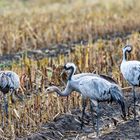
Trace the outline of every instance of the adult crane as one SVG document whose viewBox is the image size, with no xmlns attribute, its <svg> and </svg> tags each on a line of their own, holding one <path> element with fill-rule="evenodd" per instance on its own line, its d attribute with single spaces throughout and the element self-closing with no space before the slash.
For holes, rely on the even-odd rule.
<svg viewBox="0 0 140 140">
<path fill-rule="evenodd" d="M 8 115 L 8 104 L 6 96 L 7 93 L 10 92 L 10 95 L 13 99 L 13 93 L 19 89 L 20 87 L 20 81 L 19 77 L 15 72 L 11 71 L 0 71 L 0 90 L 3 94 L 4 104 L 4 110 L 6 114 L 7 117 Z M 4 122 L 3 121 L 2 119 L 2 126 Z"/>
<path fill-rule="evenodd" d="M 99 74 L 89 73 L 81 73 L 79 74 L 74 74 L 73 76 L 72 78 L 75 80 L 76 80 L 83 77 L 83 76 L 87 76 L 100 77 L 114 84 L 118 84 L 117 83 L 114 79 L 109 76 L 103 74 L 97 75 Z M 82 98 L 82 113 L 81 122 L 82 120 L 81 126 L 81 130 L 83 126 L 83 120 L 85 113 L 86 106 L 86 102 L 85 98 Z M 66 71 L 71 72 L 74 67 L 74 73 L 76 72 L 76 65 L 73 63 L 67 63 L 67 66 L 69 66 L 69 69 Z M 65 65 L 64 64 L 64 68 L 62 72 L 61 73 L 61 77 L 63 74 L 66 70 L 67 69 Z M 92 110 L 92 104 L 90 101 L 90 111 L 91 109 Z M 91 110 L 91 114 L 92 116 L 93 114 Z M 62 82 L 66 85 L 64 81 Z"/>
<path fill-rule="evenodd" d="M 99 118 L 98 120 L 99 105 L 98 107 L 99 102 L 108 101 L 113 102 L 111 101 L 115 101 L 121 105 L 122 112 L 124 117 L 126 117 L 125 106 L 124 99 L 122 95 L 122 93 L 118 85 L 110 82 L 103 78 L 97 75 L 98 76 L 93 76 L 93 74 L 89 74 L 89 76 L 87 73 L 82 75 L 81 73 L 81 76 L 75 76 L 74 78 L 74 74 L 76 70 L 76 66 L 72 63 L 67 63 L 64 67 L 65 70 L 70 70 L 70 74 L 69 75 L 67 84 L 65 90 L 61 92 L 61 91 L 58 87 L 54 86 L 48 87 L 47 90 L 48 93 L 53 92 L 55 92 L 61 96 L 68 96 L 72 91 L 76 91 L 80 93 L 81 94 L 83 99 L 89 98 L 91 102 L 96 108 L 97 118 L 97 122 L 96 120 L 97 127 L 96 132 L 98 137 L 99 131 L 99 122 L 98 124 Z M 91 116 L 92 118 L 93 126 L 94 128 L 94 122 L 93 115 Z M 91 112 L 93 112 L 93 106 L 91 109 Z"/>
<path fill-rule="evenodd" d="M 140 86 L 140 61 L 133 60 L 131 61 L 127 61 L 127 53 L 130 53 L 132 51 L 132 47 L 131 45 L 127 45 L 122 49 L 123 53 L 123 57 L 122 62 L 120 67 L 121 71 L 121 72 L 123 76 L 128 82 L 132 87 L 133 96 L 134 104 L 134 123 L 136 119 L 136 101 L 135 88 L 136 86 Z"/>
</svg>

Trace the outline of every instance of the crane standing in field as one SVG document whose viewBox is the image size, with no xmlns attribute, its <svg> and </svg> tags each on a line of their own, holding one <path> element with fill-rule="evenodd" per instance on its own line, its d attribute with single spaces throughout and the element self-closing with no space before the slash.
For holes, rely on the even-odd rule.
<svg viewBox="0 0 140 140">
<path fill-rule="evenodd" d="M 126 45 L 123 49 L 123 58 L 120 68 L 124 78 L 128 81 L 129 84 L 132 85 L 133 96 L 134 102 L 134 123 L 136 119 L 136 101 L 135 88 L 136 86 L 140 86 L 140 61 L 132 60 L 134 61 L 127 61 L 127 51 L 129 54 L 132 50 L 132 46 L 130 45 Z"/>
<path fill-rule="evenodd" d="M 58 87 L 54 86 L 47 88 L 47 92 L 56 92 L 61 96 L 68 96 L 72 91 L 76 91 L 79 92 L 84 100 L 88 97 L 90 99 L 92 107 L 91 106 L 91 112 L 93 112 L 92 108 L 93 108 L 93 104 L 96 108 L 97 116 L 97 123 L 96 121 L 97 127 L 97 137 L 99 133 L 99 131 L 98 114 L 99 110 L 98 103 L 101 102 L 106 101 L 110 101 L 110 102 L 114 101 L 118 102 L 121 106 L 122 112 L 124 117 L 126 117 L 125 106 L 124 99 L 122 95 L 121 91 L 118 85 L 110 82 L 103 78 L 97 75 L 98 76 L 93 76 L 93 74 L 79 74 L 79 76 L 75 76 L 74 78 L 74 74 L 76 70 L 76 66 L 72 63 L 67 63 L 64 67 L 65 70 L 70 70 L 70 76 L 69 74 L 67 85 L 64 91 L 61 92 L 61 91 Z M 93 114 L 92 117 L 93 126 L 94 128 L 94 123 Z M 84 108 L 83 110 L 86 108 L 82 107 Z M 82 116 L 83 118 L 83 115 Z"/>
<path fill-rule="evenodd" d="M 18 88 L 19 90 L 20 86 L 20 81 L 19 77 L 15 72 L 11 71 L 0 71 L 0 90 L 3 94 L 4 102 L 4 110 L 6 114 L 7 117 L 8 115 L 8 104 L 6 96 L 7 93 L 10 92 L 10 95 L 13 99 L 13 93 L 17 91 Z M 3 124 L 4 126 L 3 122 L 4 123 L 2 119 L 2 126 Z M 2 117 L 4 117 L 3 115 Z"/>
<path fill-rule="evenodd" d="M 117 83 L 114 79 L 109 76 L 101 74 L 99 75 L 92 73 L 81 73 L 79 74 L 75 74 L 71 77 L 75 80 L 76 80 L 85 76 L 102 77 L 100 78 L 102 78 L 114 84 L 118 84 Z M 81 126 L 81 130 L 83 126 L 83 120 L 85 113 L 86 106 L 86 102 L 85 98 L 82 98 L 82 113 L 81 122 L 82 120 Z M 69 71 L 72 71 L 73 67 L 74 68 L 76 72 L 76 68 L 75 64 L 71 63 L 66 64 L 69 65 L 70 69 L 69 67 Z M 64 68 L 61 74 L 61 76 L 62 76 L 66 69 Z M 90 101 L 90 110 L 92 110 L 92 104 Z M 66 85 L 64 81 L 63 83 Z M 93 115 L 92 111 L 91 114 L 92 115 Z M 93 124 L 94 126 L 94 123 L 92 120 Z"/>
</svg>

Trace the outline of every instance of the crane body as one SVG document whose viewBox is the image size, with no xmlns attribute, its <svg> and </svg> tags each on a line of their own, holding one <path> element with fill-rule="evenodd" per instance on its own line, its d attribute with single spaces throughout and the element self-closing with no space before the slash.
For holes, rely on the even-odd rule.
<svg viewBox="0 0 140 140">
<path fill-rule="evenodd" d="M 140 61 L 135 60 L 127 61 L 127 53 L 130 53 L 132 50 L 132 46 L 130 45 L 126 45 L 123 49 L 123 58 L 120 68 L 122 74 L 124 78 L 132 87 L 133 96 L 134 104 L 134 123 L 136 119 L 136 100 L 135 87 L 139 87 L 140 85 Z"/>
<path fill-rule="evenodd" d="M 19 77 L 15 72 L 11 71 L 0 71 L 0 90 L 3 94 L 4 104 L 4 108 L 3 106 L 4 110 L 4 113 L 5 111 L 7 118 L 8 116 L 8 104 L 6 96 L 7 93 L 10 92 L 10 95 L 13 99 L 13 92 L 16 92 L 19 87 L 20 89 L 20 81 Z M 4 126 L 4 120 L 2 119 L 2 126 Z M 5 117 L 3 116 L 4 114 L 2 114 L 2 118 L 3 118 Z"/>
</svg>

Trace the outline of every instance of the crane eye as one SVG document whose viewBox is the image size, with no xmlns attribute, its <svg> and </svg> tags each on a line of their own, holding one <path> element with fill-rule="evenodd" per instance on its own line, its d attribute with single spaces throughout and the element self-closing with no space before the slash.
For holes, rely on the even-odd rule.
<svg viewBox="0 0 140 140">
<path fill-rule="evenodd" d="M 46 90 L 49 91 L 49 89 Z"/>
</svg>

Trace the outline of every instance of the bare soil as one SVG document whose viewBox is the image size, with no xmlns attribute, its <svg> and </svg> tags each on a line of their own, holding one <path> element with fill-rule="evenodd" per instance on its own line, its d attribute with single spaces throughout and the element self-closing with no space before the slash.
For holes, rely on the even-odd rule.
<svg viewBox="0 0 140 140">
<path fill-rule="evenodd" d="M 47 47 L 39 49 L 33 50 L 21 51 L 16 53 L 10 54 L 6 54 L 2 56 L 0 56 L 0 62 L 6 65 L 10 64 L 13 61 L 20 61 L 24 56 L 25 55 L 29 58 L 31 59 L 38 60 L 48 57 L 56 57 L 61 54 L 67 55 L 75 50 L 76 45 L 77 45 L 81 44 L 86 46 L 87 43 L 88 45 L 88 41 L 86 40 L 80 40 L 76 42 L 68 42 L 65 44 L 51 44 Z M 114 40 L 117 38 L 121 38 L 122 40 L 126 40 L 128 39 L 130 34 L 132 34 L 133 31 L 135 31 L 139 32 L 139 28 L 135 27 L 137 28 L 130 31 L 125 32 L 122 32 L 108 33 L 103 36 L 98 36 L 94 38 L 93 37 L 93 42 L 95 42 L 99 39 Z"/>
<path fill-rule="evenodd" d="M 81 129 L 81 110 L 79 109 L 74 109 L 65 114 L 61 114 L 56 117 L 53 121 L 43 125 L 40 130 L 39 132 L 23 138 L 18 138 L 15 140 L 62 140 L 60 139 L 67 140 L 97 140 L 140 140 L 140 93 L 137 93 L 137 103 L 136 101 L 137 107 L 136 105 L 137 119 L 135 123 L 134 124 L 133 117 L 133 102 L 132 93 L 125 93 L 126 106 L 127 116 L 127 120 L 123 120 L 121 116 L 121 113 L 120 106 L 115 103 L 109 105 L 106 103 L 100 103 L 100 115 L 99 113 L 100 118 L 99 120 L 100 136 L 96 138 L 96 124 L 94 130 L 92 125 L 91 120 L 89 109 L 86 110 L 86 114 L 84 120 L 84 126 L 82 130 Z M 96 113 L 95 115 L 94 113 L 95 117 L 96 119 Z"/>
</svg>

